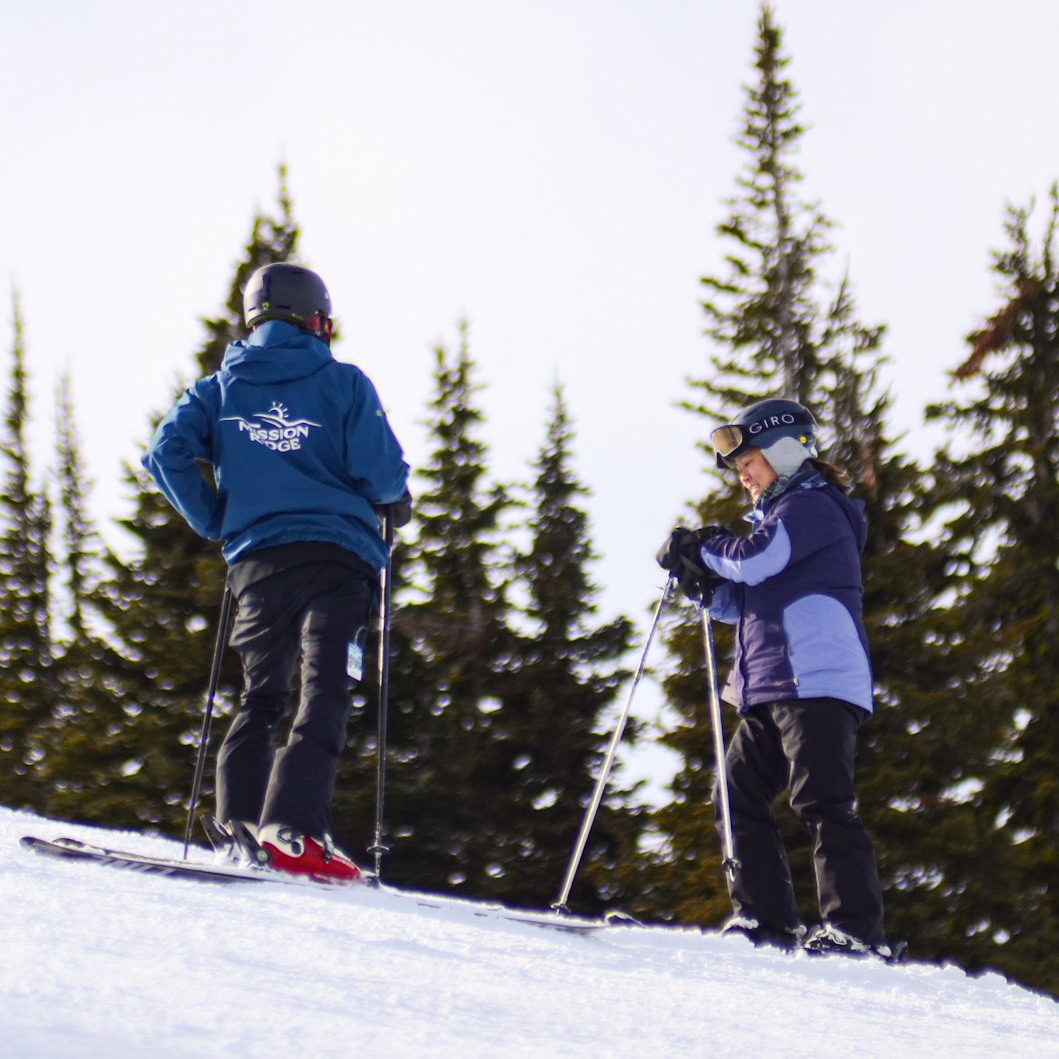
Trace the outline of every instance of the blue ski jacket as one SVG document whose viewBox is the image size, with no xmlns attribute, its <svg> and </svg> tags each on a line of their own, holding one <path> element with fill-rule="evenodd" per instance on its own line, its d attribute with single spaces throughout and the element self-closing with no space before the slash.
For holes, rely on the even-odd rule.
<svg viewBox="0 0 1059 1059">
<path fill-rule="evenodd" d="M 335 361 L 325 342 L 283 321 L 268 321 L 228 348 L 219 371 L 194 383 L 160 422 L 142 462 L 168 500 L 200 536 L 223 541 L 222 553 L 229 563 L 262 548 L 297 542 L 331 542 L 351 551 L 379 571 L 387 558 L 373 506 L 399 501 L 406 491 L 408 467 L 371 382 L 356 366 Z M 210 490 L 197 464 L 212 464 L 217 491 Z"/>
<path fill-rule="evenodd" d="M 796 473 L 777 496 L 760 498 L 748 518 L 753 527 L 748 537 L 721 532 L 701 546 L 703 563 L 723 578 L 708 608 L 712 618 L 736 625 L 735 664 L 725 694 L 743 714 L 756 705 L 780 700 L 835 697 L 871 712 L 873 684 L 866 636 L 862 620 L 862 587 L 860 557 L 868 533 L 861 502 L 849 499 L 814 470 Z"/>
</svg>

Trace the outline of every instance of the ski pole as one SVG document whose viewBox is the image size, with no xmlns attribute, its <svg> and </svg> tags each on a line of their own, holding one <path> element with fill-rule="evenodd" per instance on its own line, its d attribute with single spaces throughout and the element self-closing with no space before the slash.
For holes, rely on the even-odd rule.
<svg viewBox="0 0 1059 1059">
<path fill-rule="evenodd" d="M 391 599 L 391 555 L 394 537 L 392 514 L 388 511 L 382 515 L 383 534 L 386 546 L 386 562 L 380 573 L 380 597 L 378 658 L 377 768 L 376 799 L 376 815 L 374 841 L 368 852 L 374 854 L 375 876 L 380 877 L 382 856 L 390 850 L 384 843 L 384 805 L 387 732 L 389 649 Z"/>
<path fill-rule="evenodd" d="M 591 802 L 585 814 L 578 839 L 572 853 L 561 892 L 557 900 L 551 907 L 558 913 L 568 914 L 567 901 L 608 779 L 619 743 L 622 737 L 629 716 L 634 694 L 644 671 L 649 650 L 664 607 L 676 582 L 676 578 L 672 574 L 667 581 L 656 607 L 637 670 L 629 690 L 621 716 L 610 742 Z"/>
<path fill-rule="evenodd" d="M 725 750 L 716 662 L 713 645 L 710 615 L 707 608 L 702 606 L 702 620 L 707 676 L 708 694 L 712 726 L 722 829 L 722 868 L 730 878 L 734 879 L 739 863 L 735 855 L 725 757 Z"/>
<path fill-rule="evenodd" d="M 194 817 L 199 797 L 207 753 L 209 736 L 214 700 L 218 684 L 223 652 L 227 638 L 227 632 L 232 600 L 232 589 L 226 580 L 216 638 L 203 719 L 200 731 L 198 753 L 185 832 L 183 858 L 187 859 L 194 821 Z"/>
</svg>

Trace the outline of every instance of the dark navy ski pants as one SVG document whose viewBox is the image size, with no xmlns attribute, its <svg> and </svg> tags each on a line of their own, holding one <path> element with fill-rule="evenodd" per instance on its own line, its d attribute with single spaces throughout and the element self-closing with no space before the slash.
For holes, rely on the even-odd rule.
<svg viewBox="0 0 1059 1059">
<path fill-rule="evenodd" d="M 266 550 L 232 566 L 229 577 L 238 606 L 230 643 L 243 659 L 244 683 L 241 705 L 221 745 L 217 765 L 217 815 L 222 821 L 239 820 L 255 825 L 282 824 L 319 839 L 330 832 L 331 805 L 339 756 L 344 747 L 351 704 L 351 679 L 347 672 L 348 644 L 366 629 L 375 589 L 374 571 L 347 552 L 351 562 L 335 561 L 328 546 L 294 546 Z M 274 738 L 290 695 L 291 678 L 301 658 L 301 696 L 284 745 L 274 749 Z"/>
<path fill-rule="evenodd" d="M 735 853 L 740 866 L 728 886 L 735 913 L 755 919 L 776 930 L 793 930 L 799 921 L 789 864 L 770 805 L 786 788 L 793 811 L 811 835 L 820 918 L 870 944 L 884 943 L 882 898 L 873 846 L 855 810 L 854 769 L 856 732 L 869 713 L 836 698 L 779 701 L 754 707 L 740 721 L 726 753 Z"/>
</svg>

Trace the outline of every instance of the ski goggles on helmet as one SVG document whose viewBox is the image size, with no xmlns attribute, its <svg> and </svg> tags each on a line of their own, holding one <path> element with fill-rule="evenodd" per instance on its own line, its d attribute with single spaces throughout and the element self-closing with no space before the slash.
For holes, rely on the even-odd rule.
<svg viewBox="0 0 1059 1059">
<path fill-rule="evenodd" d="M 710 435 L 710 443 L 713 448 L 718 459 L 726 461 L 743 446 L 745 435 L 742 427 L 735 425 L 724 425 L 713 430 Z"/>
<path fill-rule="evenodd" d="M 731 466 L 734 459 L 751 447 L 765 448 L 781 437 L 793 437 L 806 446 L 813 443 L 815 423 L 810 413 L 800 406 L 773 408 L 759 406 L 749 410 L 751 414 L 741 422 L 722 425 L 711 432 L 710 441 L 716 455 L 718 467 Z"/>
</svg>

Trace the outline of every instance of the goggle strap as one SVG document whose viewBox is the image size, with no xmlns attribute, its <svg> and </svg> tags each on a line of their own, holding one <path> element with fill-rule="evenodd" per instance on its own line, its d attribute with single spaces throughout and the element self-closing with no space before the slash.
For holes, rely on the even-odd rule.
<svg viewBox="0 0 1059 1059">
<path fill-rule="evenodd" d="M 331 318 L 324 316 L 321 312 L 317 311 L 304 321 L 304 326 L 315 335 L 326 340 L 330 339 L 332 332 L 333 323 Z"/>
</svg>

